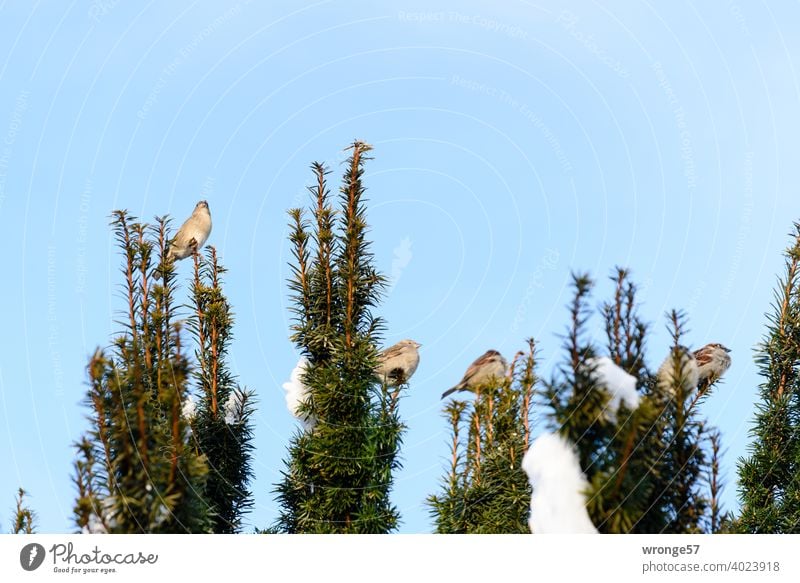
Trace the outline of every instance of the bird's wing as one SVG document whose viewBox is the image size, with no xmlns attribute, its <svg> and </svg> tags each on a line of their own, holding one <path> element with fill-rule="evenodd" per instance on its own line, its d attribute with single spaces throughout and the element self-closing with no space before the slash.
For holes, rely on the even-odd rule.
<svg viewBox="0 0 800 583">
<path fill-rule="evenodd" d="M 188 225 L 189 221 L 188 220 L 182 224 L 175 235 L 170 242 L 176 245 L 183 245 L 187 242 L 183 240 L 185 240 L 187 236 Z"/>
<path fill-rule="evenodd" d="M 395 345 L 393 345 L 382 352 L 380 356 L 381 361 L 385 362 L 392 358 L 402 355 L 402 347 Z"/>
<path fill-rule="evenodd" d="M 700 366 L 710 363 L 712 359 L 711 351 L 704 348 L 701 348 L 693 354 L 697 362 Z"/>
<path fill-rule="evenodd" d="M 466 384 L 479 373 L 480 369 L 486 365 L 489 361 L 492 356 L 486 353 L 474 361 L 468 368 L 463 377 L 461 382 L 458 386 Z"/>
</svg>

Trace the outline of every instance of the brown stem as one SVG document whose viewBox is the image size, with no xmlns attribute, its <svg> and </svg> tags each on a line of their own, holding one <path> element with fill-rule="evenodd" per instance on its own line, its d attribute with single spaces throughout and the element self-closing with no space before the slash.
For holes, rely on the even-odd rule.
<svg viewBox="0 0 800 583">
<path fill-rule="evenodd" d="M 400 388 L 398 388 L 390 394 L 390 413 L 395 413 L 399 399 L 400 392 Z"/>
<path fill-rule="evenodd" d="M 175 398 L 173 401 L 171 411 L 172 421 L 171 428 L 172 426 L 173 449 L 171 460 L 171 464 L 169 476 L 169 483 L 171 487 L 174 483 L 178 464 L 179 454 L 182 448 L 182 442 L 180 434 L 180 413 L 179 398 Z"/>
<path fill-rule="evenodd" d="M 169 477 L 170 490 L 174 484 L 178 467 L 178 462 L 183 450 L 182 437 L 180 427 L 181 410 L 184 396 L 181 391 L 182 383 L 185 379 L 182 376 L 175 384 L 175 390 L 171 400 L 171 420 L 172 440 L 173 444 Z M 179 324 L 176 324 L 175 337 L 175 357 L 178 362 L 182 357 Z"/>
<path fill-rule="evenodd" d="M 135 253 L 133 249 L 128 225 L 124 216 L 120 219 L 124 235 L 124 245 L 126 253 L 126 278 L 130 326 L 131 336 L 135 344 L 138 336 L 136 322 L 136 313 L 134 279 L 134 271 Z"/>
<path fill-rule="evenodd" d="M 319 263 L 322 267 L 323 271 L 326 297 L 325 308 L 325 322 L 326 328 L 331 325 L 332 313 L 332 277 L 330 259 L 331 250 L 329 234 L 330 226 L 328 223 L 328 210 L 326 207 L 326 193 L 325 170 L 322 165 L 315 165 L 315 171 L 317 178 L 317 225 L 320 236 L 319 247 L 318 251 L 319 255 Z M 324 238 L 321 236 L 325 233 Z"/>
<path fill-rule="evenodd" d="M 791 299 L 793 284 L 796 277 L 796 273 L 798 261 L 796 257 L 793 257 L 789 264 L 785 287 L 778 325 L 778 330 L 781 337 L 786 337 L 785 322 L 788 311 L 788 306 Z M 776 390 L 777 398 L 780 399 L 784 393 L 788 378 L 786 367 L 783 367 L 780 374 L 778 386 Z"/>
<path fill-rule="evenodd" d="M 357 221 L 357 187 L 363 144 L 356 142 L 353 146 L 353 152 L 350 171 L 350 179 L 347 189 L 347 206 L 346 210 L 347 232 L 348 236 L 346 261 L 348 266 L 349 276 L 346 283 L 345 328 L 345 346 L 351 349 L 353 341 L 353 320 L 354 316 L 355 290 L 354 280 L 356 276 L 355 271 L 358 249 L 350 237 L 351 233 Z"/>
<path fill-rule="evenodd" d="M 98 435 L 103 447 L 105 459 L 107 483 L 109 492 L 113 491 L 112 475 L 112 461 L 111 450 L 107 433 L 108 429 L 106 421 L 106 414 L 102 395 L 105 392 L 102 385 L 102 371 L 98 368 L 105 365 L 101 361 L 101 357 L 98 350 L 91 360 L 89 369 L 93 384 L 92 399 L 97 417 Z"/>
<path fill-rule="evenodd" d="M 613 353 L 615 364 L 620 365 L 622 357 L 620 328 L 622 307 L 622 294 L 625 275 L 623 270 L 619 269 L 616 282 L 614 316 L 612 329 L 614 338 L 615 345 Z"/>
<path fill-rule="evenodd" d="M 201 373 L 206 379 L 208 372 L 205 358 L 206 352 L 206 339 L 205 334 L 206 326 L 205 315 L 203 309 L 205 304 L 204 299 L 203 285 L 201 280 L 200 261 L 199 254 L 193 254 L 194 268 L 194 285 L 196 292 L 195 303 L 197 323 L 197 329 L 199 365 Z"/>
<path fill-rule="evenodd" d="M 719 479 L 720 463 L 720 435 L 717 431 L 711 433 L 710 437 L 712 454 L 710 473 L 710 482 L 709 486 L 710 492 L 711 525 L 711 533 L 718 533 L 720 525 L 720 497 L 722 486 Z"/>
<path fill-rule="evenodd" d="M 303 325 L 308 324 L 311 307 L 309 279 L 307 257 L 308 259 L 307 242 L 308 236 L 303 223 L 302 212 L 300 209 L 295 209 L 289 212 L 294 221 L 294 231 L 292 235 L 292 240 L 297 261 L 297 273 L 299 288 L 300 298 L 303 308 L 302 315 L 303 321 Z"/>
<path fill-rule="evenodd" d="M 475 466 L 475 484 L 479 483 L 480 479 L 481 455 L 481 432 L 480 413 L 479 409 L 481 401 L 481 391 L 479 386 L 476 390 L 476 397 L 473 405 L 474 409 L 473 418 L 474 418 L 475 432 L 474 438 L 475 444 L 475 458 L 474 462 Z"/>
<path fill-rule="evenodd" d="M 625 355 L 630 367 L 636 367 L 628 372 L 638 371 L 641 364 L 641 355 L 637 355 L 635 362 L 633 350 L 637 326 L 637 318 L 635 314 L 635 294 L 636 290 L 633 284 L 629 283 L 626 290 L 625 317 L 624 323 L 625 341 Z"/>
<path fill-rule="evenodd" d="M 163 293 L 162 308 L 161 312 L 163 317 L 163 326 L 162 326 L 164 342 L 162 342 L 162 347 L 164 351 L 162 357 L 166 362 L 167 358 L 168 341 L 170 332 L 171 298 L 171 285 L 165 272 L 163 275 Z M 162 222 L 159 226 L 159 243 L 160 257 L 162 264 L 167 253 L 168 242 L 166 236 L 166 225 Z"/>
<path fill-rule="evenodd" d="M 697 391 L 687 410 L 687 416 L 695 406 L 698 402 L 701 397 L 706 394 L 711 387 L 713 383 L 710 383 L 706 380 L 701 383 L 697 388 Z"/>
<path fill-rule="evenodd" d="M 509 371 L 507 375 L 507 378 L 513 381 L 515 370 L 516 365 L 519 358 L 524 355 L 524 351 L 517 351 L 512 359 L 512 361 L 509 367 Z"/>
<path fill-rule="evenodd" d="M 148 287 L 148 277 L 147 272 L 149 263 L 144 260 L 144 256 L 142 254 L 140 265 L 142 316 L 142 333 L 145 364 L 149 371 L 152 367 L 151 344 L 148 331 L 149 290 Z M 144 226 L 140 226 L 138 230 L 138 242 L 141 249 L 145 243 L 144 236 Z"/>
<path fill-rule="evenodd" d="M 219 268 L 217 258 L 217 252 L 215 246 L 209 246 L 210 251 L 211 255 L 212 277 L 212 286 L 215 290 L 219 289 Z"/>
<path fill-rule="evenodd" d="M 139 440 L 140 442 L 138 447 L 140 451 L 144 470 L 146 471 L 149 464 L 148 458 L 147 435 L 145 420 L 143 399 L 143 395 L 140 395 L 137 400 L 137 421 L 139 433 Z"/>
<path fill-rule="evenodd" d="M 528 339 L 529 351 L 526 361 L 524 376 L 522 412 L 524 431 L 524 441 L 525 449 L 529 448 L 530 440 L 530 410 L 534 383 L 533 372 L 535 364 L 535 347 L 534 338 Z"/>
<path fill-rule="evenodd" d="M 634 426 L 632 427 L 626 439 L 623 451 L 622 461 L 618 472 L 612 499 L 615 499 L 619 492 L 625 475 L 627 470 L 628 463 L 634 446 L 635 432 Z"/>
<path fill-rule="evenodd" d="M 217 396 L 218 386 L 219 354 L 219 339 L 220 333 L 218 317 L 218 313 L 215 313 L 211 319 L 211 342 L 212 360 L 211 364 L 212 368 L 211 373 L 212 413 L 216 417 L 218 406 Z M 211 249 L 212 263 L 212 285 L 215 292 L 219 291 L 218 267 L 216 254 L 216 250 L 213 246 Z"/>
<path fill-rule="evenodd" d="M 475 417 L 476 432 L 475 437 L 475 447 L 476 451 L 475 456 L 475 479 L 476 485 L 480 480 L 481 452 L 481 447 L 480 424 L 479 417 L 477 414 Z"/>
<path fill-rule="evenodd" d="M 218 380 L 217 376 L 219 363 L 218 350 L 218 341 L 219 335 L 218 324 L 215 318 L 211 318 L 211 336 L 210 341 L 211 353 L 211 367 L 210 378 L 211 400 L 211 405 L 212 415 L 216 417 L 218 407 L 217 398 Z"/>
<path fill-rule="evenodd" d="M 452 422 L 453 432 L 451 447 L 451 475 L 454 479 L 457 474 L 458 462 L 459 425 L 459 419 L 454 415 Z"/>
</svg>

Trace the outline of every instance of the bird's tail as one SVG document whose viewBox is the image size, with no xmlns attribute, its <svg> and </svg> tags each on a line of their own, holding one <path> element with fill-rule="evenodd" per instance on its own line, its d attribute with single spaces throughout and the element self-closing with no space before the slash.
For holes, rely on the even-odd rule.
<svg viewBox="0 0 800 583">
<path fill-rule="evenodd" d="M 457 385 L 449 389 L 442 394 L 441 399 L 444 399 L 452 393 L 462 389 L 461 385 Z"/>
</svg>

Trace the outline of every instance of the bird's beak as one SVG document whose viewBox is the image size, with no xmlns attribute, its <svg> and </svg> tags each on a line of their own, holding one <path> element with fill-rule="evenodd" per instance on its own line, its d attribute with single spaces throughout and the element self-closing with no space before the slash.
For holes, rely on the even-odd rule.
<svg viewBox="0 0 800 583">
<path fill-rule="evenodd" d="M 732 352 L 730 351 L 732 350 L 728 348 L 723 346 L 723 349 L 728 353 Z"/>
<path fill-rule="evenodd" d="M 422 344 L 418 343 L 414 343 L 416 344 L 416 348 L 418 348 L 422 347 Z"/>
</svg>

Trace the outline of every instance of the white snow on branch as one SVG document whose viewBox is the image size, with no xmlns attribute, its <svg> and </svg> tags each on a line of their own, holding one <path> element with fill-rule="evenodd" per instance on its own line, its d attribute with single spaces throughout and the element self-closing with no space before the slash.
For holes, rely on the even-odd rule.
<svg viewBox="0 0 800 583">
<path fill-rule="evenodd" d="M 171 511 L 162 501 L 157 508 L 156 515 L 150 529 L 154 529 L 162 526 L 172 515 Z"/>
<path fill-rule="evenodd" d="M 301 357 L 290 375 L 290 379 L 281 386 L 286 392 L 286 402 L 289 412 L 302 423 L 306 431 L 310 431 L 315 426 L 317 421 L 314 416 L 305 414 L 300 411 L 301 404 L 305 404 L 309 396 L 309 388 L 303 384 L 302 377 L 306 370 L 308 363 L 305 357 Z"/>
<path fill-rule="evenodd" d="M 100 503 L 101 508 L 94 507 L 88 519 L 88 524 L 82 527 L 81 534 L 107 534 L 109 529 L 116 528 L 117 524 L 116 520 L 113 514 L 114 507 L 116 500 L 114 496 L 106 496 Z M 98 513 L 99 510 L 102 515 L 102 520 Z"/>
<path fill-rule="evenodd" d="M 196 416 L 196 412 L 197 408 L 196 403 L 194 399 L 191 395 L 187 395 L 184 400 L 182 408 L 182 417 L 187 421 L 192 422 Z"/>
<path fill-rule="evenodd" d="M 639 406 L 639 395 L 636 389 L 637 379 L 615 364 L 611 358 L 605 357 L 587 359 L 587 364 L 594 367 L 595 378 L 598 384 L 604 386 L 611 397 L 606 410 L 606 416 L 612 422 L 616 422 L 616 413 L 623 402 L 627 409 L 634 410 Z"/>
<path fill-rule="evenodd" d="M 590 520 L 585 504 L 585 491 L 587 487 L 587 481 L 580 467 L 578 458 L 572 446 L 558 434 L 544 433 L 536 439 L 524 456 L 522 466 L 527 475 L 533 489 L 529 525 L 534 534 L 594 534 L 598 532 Z"/>
<path fill-rule="evenodd" d="M 81 532 L 83 534 L 107 534 L 107 530 L 100 519 L 96 514 L 92 513 L 88 519 L 88 524 L 83 526 Z"/>
<path fill-rule="evenodd" d="M 225 422 L 229 425 L 236 425 L 242 422 L 245 411 L 242 392 L 238 390 L 232 390 L 226 401 L 224 410 L 225 414 Z"/>
</svg>

